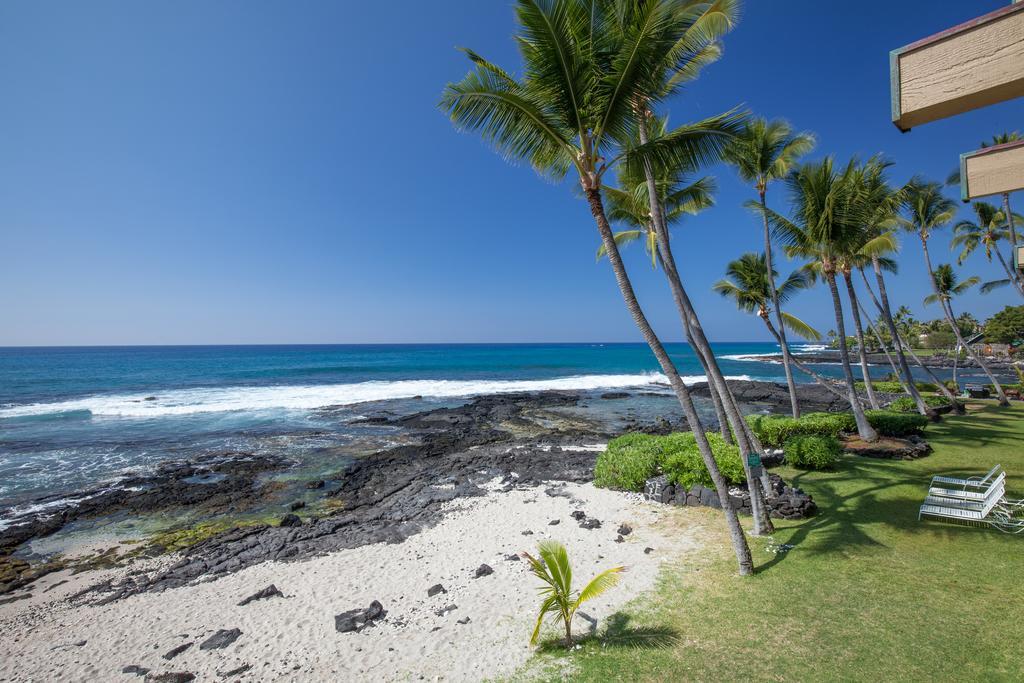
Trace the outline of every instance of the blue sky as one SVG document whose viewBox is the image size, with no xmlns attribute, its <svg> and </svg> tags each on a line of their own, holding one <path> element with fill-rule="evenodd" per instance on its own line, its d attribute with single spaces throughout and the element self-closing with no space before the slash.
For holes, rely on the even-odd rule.
<svg viewBox="0 0 1024 683">
<path fill-rule="evenodd" d="M 468 45 L 504 66 L 516 67 L 511 2 L 474 1 L 367 3 L 323 2 L 49 2 L 13 0 L 0 4 L 0 288 L 0 345 L 344 342 L 639 341 L 606 263 L 595 264 L 596 231 L 587 209 L 567 185 L 553 185 L 499 158 L 478 137 L 456 133 L 435 105 L 445 83 L 462 77 L 468 64 L 454 46 Z M 742 104 L 761 116 L 783 117 L 820 138 L 815 156 L 885 153 L 896 161 L 895 180 L 918 173 L 945 179 L 959 156 L 993 133 L 1024 126 L 1020 99 L 900 134 L 889 121 L 888 51 L 1006 4 L 1003 0 L 824 3 L 817 0 L 747 0 L 740 25 L 725 41 L 725 57 L 668 108 L 674 123 L 702 117 Z M 759 246 L 759 224 L 740 204 L 753 195 L 726 167 L 708 169 L 720 183 L 717 207 L 679 227 L 674 240 L 685 280 L 713 340 L 764 339 L 759 321 L 739 313 L 709 290 L 729 259 Z M 678 324 L 664 283 L 634 247 L 628 258 L 644 305 L 664 338 L 679 339 Z M 891 287 L 894 297 L 928 318 L 940 315 L 921 306 L 927 287 L 917 244 L 906 240 L 901 273 Z M 791 310 L 824 330 L 833 326 L 828 295 L 820 289 L 800 295 Z M 981 318 L 1014 301 L 1005 291 L 985 297 L 973 293 L 957 305 Z M 997 275 L 979 255 L 965 265 L 965 274 Z M 936 260 L 950 260 L 947 234 L 935 238 Z M 774 208 L 786 209 L 781 187 L 768 197 Z"/>
</svg>

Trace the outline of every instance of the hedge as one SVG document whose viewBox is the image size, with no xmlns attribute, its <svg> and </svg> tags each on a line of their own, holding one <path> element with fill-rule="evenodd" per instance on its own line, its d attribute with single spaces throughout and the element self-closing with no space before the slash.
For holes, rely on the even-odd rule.
<svg viewBox="0 0 1024 683">
<path fill-rule="evenodd" d="M 842 451 L 842 446 L 838 439 L 832 436 L 810 435 L 791 437 L 785 443 L 783 448 L 786 462 L 795 467 L 806 469 L 824 470 L 834 467 Z"/>
<path fill-rule="evenodd" d="M 696 483 L 710 488 L 714 486 L 713 482 L 701 456 L 693 434 L 686 432 L 662 437 L 665 455 L 662 467 L 670 482 L 688 489 Z M 710 432 L 706 434 L 711 446 L 713 455 L 720 471 L 729 484 L 738 484 L 744 482 L 746 478 L 738 447 L 725 442 L 720 435 Z"/>
<path fill-rule="evenodd" d="M 887 380 L 876 381 L 872 381 L 872 387 L 877 391 L 887 393 L 905 393 L 902 385 L 897 381 Z M 935 392 L 939 390 L 936 384 L 924 382 L 915 382 L 915 387 L 922 392 Z M 862 391 L 866 388 L 865 383 L 861 381 L 855 384 L 856 388 Z"/>
<path fill-rule="evenodd" d="M 753 415 L 747 416 L 748 423 L 756 436 L 765 446 L 780 447 L 791 437 L 806 435 L 837 436 L 843 432 L 854 430 L 856 426 L 852 414 L 842 413 L 809 413 L 798 419 L 790 417 L 774 415 Z"/>
<path fill-rule="evenodd" d="M 917 412 L 917 405 L 911 397 L 901 397 L 890 404 L 888 409 L 893 412 L 908 413 Z M 924 396 L 923 399 L 927 406 L 933 408 L 942 408 L 950 405 L 949 401 L 943 396 Z"/>
<path fill-rule="evenodd" d="M 921 435 L 929 422 L 927 417 L 914 413 L 900 413 L 884 410 L 868 410 L 865 414 L 870 424 L 881 436 L 902 437 L 913 435 Z"/>
<path fill-rule="evenodd" d="M 645 481 L 658 473 L 662 458 L 662 447 L 657 436 L 638 433 L 622 435 L 610 441 L 605 451 L 598 456 L 595 466 L 594 481 L 596 486 L 611 489 L 634 491 L 642 491 Z"/>
<path fill-rule="evenodd" d="M 712 487 L 713 483 L 702 459 L 693 434 L 687 432 L 660 436 L 637 433 L 629 434 L 611 440 L 604 452 L 599 455 L 595 466 L 594 479 L 595 485 L 604 488 L 632 491 L 642 491 L 646 480 L 662 472 L 668 475 L 670 481 L 688 488 L 697 483 Z M 719 434 L 708 432 L 706 435 L 712 448 L 712 452 L 722 474 L 730 484 L 739 484 L 746 480 L 738 447 L 726 443 Z"/>
</svg>

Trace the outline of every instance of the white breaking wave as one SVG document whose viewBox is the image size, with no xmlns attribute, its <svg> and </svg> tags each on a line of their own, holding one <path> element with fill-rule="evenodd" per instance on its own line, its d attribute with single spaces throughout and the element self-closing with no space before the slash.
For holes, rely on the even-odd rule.
<svg viewBox="0 0 1024 683">
<path fill-rule="evenodd" d="M 305 411 L 332 406 L 418 397 L 455 398 L 487 394 L 555 390 L 573 391 L 640 387 L 667 382 L 666 377 L 659 373 L 640 374 L 586 375 L 540 380 L 422 380 L 370 381 L 358 383 L 318 385 L 201 388 L 177 390 L 157 394 L 99 395 L 64 401 L 23 405 L 0 408 L 0 418 L 28 417 L 87 411 L 93 416 L 147 418 L 236 411 L 296 410 Z M 704 376 L 686 376 L 682 379 L 689 384 L 707 380 Z M 729 379 L 750 379 L 746 375 Z"/>
</svg>

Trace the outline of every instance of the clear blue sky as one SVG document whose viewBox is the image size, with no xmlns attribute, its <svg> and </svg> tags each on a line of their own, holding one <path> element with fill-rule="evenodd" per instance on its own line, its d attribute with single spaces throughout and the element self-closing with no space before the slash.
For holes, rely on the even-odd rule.
<svg viewBox="0 0 1024 683">
<path fill-rule="evenodd" d="M 517 67 L 510 1 L 379 2 L 58 2 L 7 0 L 0 9 L 0 344 L 107 344 L 638 340 L 606 263 L 595 264 L 596 231 L 586 207 L 569 189 L 539 180 L 529 168 L 507 165 L 475 136 L 456 133 L 434 106 L 445 83 L 462 77 L 468 64 L 454 46 L 468 45 L 501 64 Z M 920 173 L 943 180 L 964 152 L 996 132 L 1024 127 L 1024 103 L 1011 102 L 900 134 L 889 121 L 888 50 L 1007 4 L 1004 0 L 872 0 L 854 3 L 807 0 L 748 0 L 740 26 L 725 40 L 725 56 L 669 108 L 676 123 L 744 104 L 761 116 L 784 117 L 819 136 L 817 156 L 886 153 L 897 161 L 896 179 Z M 714 168 L 721 185 L 717 207 L 679 229 L 675 239 L 685 278 L 713 340 L 764 339 L 759 321 L 740 314 L 708 290 L 728 259 L 759 246 L 758 222 L 740 206 L 752 194 L 725 168 Z M 644 304 L 665 338 L 680 338 L 667 289 L 634 247 L 629 257 Z M 927 287 L 917 245 L 907 240 L 894 296 L 920 313 Z M 832 326 L 830 302 L 822 289 L 801 295 L 792 310 L 824 330 Z M 1007 292 L 966 297 L 958 306 L 982 318 L 1014 300 Z M 998 273 L 978 256 L 964 270 L 988 278 Z M 933 247 L 939 261 L 951 260 L 941 233 Z M 783 209 L 781 187 L 769 201 Z"/>
</svg>

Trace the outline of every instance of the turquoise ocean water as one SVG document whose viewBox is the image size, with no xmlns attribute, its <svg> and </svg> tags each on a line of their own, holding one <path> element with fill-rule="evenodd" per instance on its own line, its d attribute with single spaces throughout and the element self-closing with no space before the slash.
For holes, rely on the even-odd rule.
<svg viewBox="0 0 1024 683">
<path fill-rule="evenodd" d="M 387 430 L 350 424 L 369 411 L 410 412 L 489 393 L 559 389 L 596 393 L 613 390 L 657 387 L 664 380 L 650 351 L 643 344 L 530 344 L 522 345 L 398 345 L 0 348 L 0 519 L 43 494 L 81 489 L 163 461 L 228 451 L 282 452 L 300 463 L 315 461 L 318 453 L 359 455 L 389 443 Z M 745 355 L 777 353 L 774 343 L 727 343 L 714 345 L 726 376 L 782 381 L 781 365 L 745 360 Z M 687 344 L 668 347 L 682 375 L 693 382 L 703 378 L 700 368 Z M 669 400 L 650 408 L 656 411 L 674 410 Z M 838 366 L 819 366 L 824 373 L 837 375 Z"/>
</svg>

